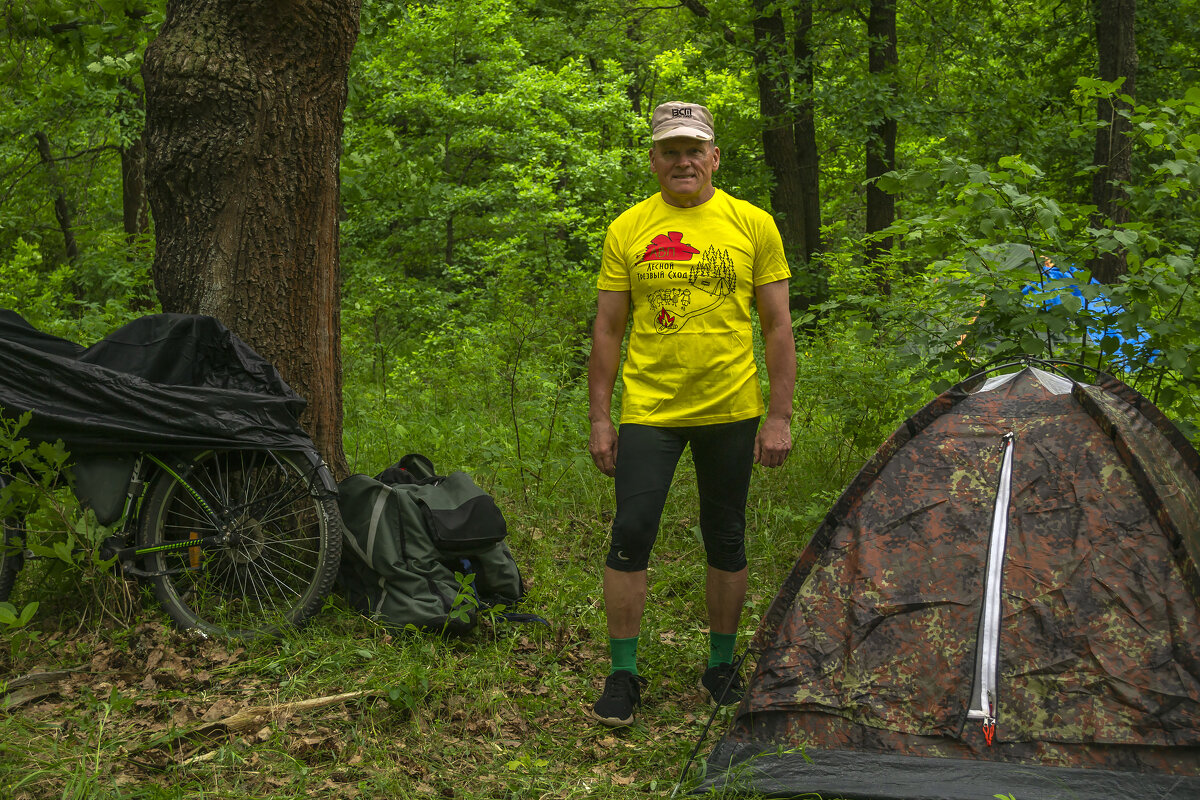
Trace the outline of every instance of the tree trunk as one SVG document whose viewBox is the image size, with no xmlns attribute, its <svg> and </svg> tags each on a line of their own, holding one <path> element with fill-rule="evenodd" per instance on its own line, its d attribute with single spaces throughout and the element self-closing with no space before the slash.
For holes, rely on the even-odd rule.
<svg viewBox="0 0 1200 800">
<path fill-rule="evenodd" d="M 878 187 L 875 179 L 895 168 L 895 151 L 897 124 L 890 108 L 885 107 L 878 110 L 878 118 L 869 126 L 866 153 L 866 233 L 873 234 L 885 230 L 893 223 L 895 214 L 894 197 Z M 868 69 L 874 82 L 887 88 L 886 97 L 894 98 L 896 91 L 894 71 L 898 63 L 895 0 L 871 0 L 867 28 L 869 42 Z M 869 262 L 877 262 L 893 245 L 889 237 L 871 243 L 868 247 L 867 256 Z M 881 289 L 888 289 L 886 278 L 879 275 Z"/>
<path fill-rule="evenodd" d="M 146 198 L 144 174 L 145 150 L 143 139 L 139 137 L 121 150 L 123 226 L 127 242 L 132 245 L 149 230 L 149 212 Z"/>
<path fill-rule="evenodd" d="M 827 283 L 824 276 L 812 267 L 811 257 L 820 247 L 819 159 L 816 143 L 813 97 L 813 67 L 807 36 L 811 28 L 812 0 L 799 0 L 797 11 L 797 38 L 793 51 L 805 83 L 803 98 L 795 98 L 791 77 L 793 65 L 787 47 L 786 31 L 780 4 L 762 0 L 753 0 L 753 57 L 759 93 L 759 109 L 763 122 L 764 159 L 772 175 L 772 210 L 781 217 L 779 227 L 785 250 L 800 261 L 800 274 L 793 275 L 791 286 L 793 308 L 806 309 L 825 300 Z M 701 19 L 712 20 L 711 10 L 699 0 L 681 0 L 681 4 Z M 724 22 L 717 22 L 723 37 L 729 44 L 740 47 L 742 40 Z"/>
<path fill-rule="evenodd" d="M 816 134 L 815 109 L 815 55 L 808 37 L 812 28 L 813 0 L 799 0 L 796 11 L 796 25 L 793 52 L 799 80 L 793 90 L 796 113 L 793 131 L 797 156 L 799 190 L 802 196 L 803 221 L 805 249 L 802 256 L 809 267 L 804 284 L 797 287 L 798 306 L 807 308 L 825 301 L 828 293 L 826 275 L 812 264 L 812 256 L 821 250 L 820 160 Z"/>
<path fill-rule="evenodd" d="M 1131 104 L 1122 100 L 1102 98 L 1097 101 L 1097 119 L 1101 123 L 1097 131 L 1093 165 L 1098 169 L 1093 173 L 1092 197 L 1097 209 L 1093 222 L 1094 227 L 1118 227 L 1130 220 L 1126 193 L 1121 184 L 1130 180 L 1132 173 L 1130 122 L 1120 111 L 1131 110 Z M 1099 72 L 1102 80 L 1112 82 L 1124 77 L 1120 92 L 1135 99 L 1135 84 L 1138 63 L 1135 36 L 1136 0 L 1093 0 L 1092 9 L 1096 32 Z M 1128 271 L 1124 250 L 1103 254 L 1089 263 L 1093 276 L 1102 283 L 1114 283 Z"/>
<path fill-rule="evenodd" d="M 48 138 L 43 131 L 38 131 L 33 135 L 41 161 L 47 172 L 49 185 L 54 193 L 54 213 L 64 240 L 64 248 L 67 261 L 72 262 L 78 258 L 79 254 L 78 244 L 73 232 L 72 221 L 69 206 L 63 191 L 62 180 L 53 157 Z"/>
<path fill-rule="evenodd" d="M 122 205 L 123 227 L 128 248 L 127 261 L 141 263 L 151 253 L 144 238 L 149 229 L 149 209 L 145 185 L 145 149 L 143 136 L 139 135 L 120 150 L 120 157 L 122 180 Z M 151 314 L 157 305 L 149 288 L 140 287 L 129 299 L 130 308 Z"/>
<path fill-rule="evenodd" d="M 360 0 L 170 0 L 158 37 L 147 47 L 143 72 L 146 94 L 147 190 L 155 222 L 154 282 L 164 310 L 208 314 L 221 320 L 280 369 L 282 375 L 309 403 L 301 421 L 336 474 L 343 475 L 338 242 L 339 157 L 350 55 L 357 37 Z"/>
<path fill-rule="evenodd" d="M 143 130 L 129 131 L 129 144 L 120 149 L 122 184 L 123 229 L 128 243 L 132 246 L 149 230 L 149 211 L 145 183 L 145 150 Z M 123 79 L 121 83 L 126 93 L 123 97 L 128 105 L 127 111 L 141 113 L 144 108 L 143 92 L 131 80 Z"/>
<path fill-rule="evenodd" d="M 777 5 L 768 12 L 766 0 L 755 0 L 754 39 L 754 64 L 756 69 L 760 111 L 764 127 L 762 135 L 765 161 L 772 174 L 772 208 L 775 212 L 786 251 L 803 258 L 807 252 L 803 207 L 803 193 L 799 184 L 800 169 L 790 110 L 792 93 L 784 21 Z"/>
</svg>

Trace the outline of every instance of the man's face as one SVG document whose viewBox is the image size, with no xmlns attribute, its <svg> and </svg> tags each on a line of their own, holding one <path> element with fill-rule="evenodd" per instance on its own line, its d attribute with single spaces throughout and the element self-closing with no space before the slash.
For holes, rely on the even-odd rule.
<svg viewBox="0 0 1200 800">
<path fill-rule="evenodd" d="M 674 137 L 657 141 L 650 151 L 651 170 L 657 177 L 664 198 L 669 204 L 684 207 L 689 207 L 705 202 L 713 196 L 712 174 L 719 168 L 720 155 L 719 148 L 707 141 L 684 137 Z"/>
</svg>

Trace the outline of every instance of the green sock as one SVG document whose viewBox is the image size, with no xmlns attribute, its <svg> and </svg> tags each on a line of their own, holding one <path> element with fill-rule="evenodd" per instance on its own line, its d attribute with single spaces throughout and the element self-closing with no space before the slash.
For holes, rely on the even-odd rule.
<svg viewBox="0 0 1200 800">
<path fill-rule="evenodd" d="M 710 631 L 710 652 L 708 666 L 712 667 L 721 664 L 728 664 L 732 662 L 737 636 L 736 634 L 723 634 Z"/>
<path fill-rule="evenodd" d="M 636 660 L 638 636 L 627 638 L 610 638 L 610 650 L 612 665 L 611 673 L 622 670 L 628 671 L 634 675 L 638 675 Z"/>
</svg>

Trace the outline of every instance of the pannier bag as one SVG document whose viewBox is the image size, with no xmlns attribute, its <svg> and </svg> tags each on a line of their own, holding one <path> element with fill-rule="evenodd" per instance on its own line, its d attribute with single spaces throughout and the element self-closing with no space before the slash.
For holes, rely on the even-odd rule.
<svg viewBox="0 0 1200 800">
<path fill-rule="evenodd" d="M 503 605 L 509 611 L 525 596 L 519 569 L 506 542 L 507 526 L 499 506 L 462 470 L 443 476 L 436 475 L 430 460 L 418 454 L 409 454 L 375 477 L 355 474 L 339 483 L 339 503 L 344 525 L 344 546 L 338 580 L 341 592 L 352 607 L 383 624 L 402 628 L 410 625 L 423 630 L 463 633 L 477 626 L 479 611 Z"/>
</svg>

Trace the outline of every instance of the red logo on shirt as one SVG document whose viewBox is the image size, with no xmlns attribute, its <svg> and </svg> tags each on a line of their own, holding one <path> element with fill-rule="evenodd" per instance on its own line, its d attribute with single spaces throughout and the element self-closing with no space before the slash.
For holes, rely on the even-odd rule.
<svg viewBox="0 0 1200 800">
<path fill-rule="evenodd" d="M 697 254 L 701 251 L 690 245 L 682 242 L 682 232 L 668 232 L 670 233 L 656 235 L 647 247 L 646 251 L 641 261 L 689 261 L 693 255 Z"/>
<path fill-rule="evenodd" d="M 659 313 L 656 319 L 656 322 L 659 327 L 663 329 L 670 329 L 674 327 L 676 319 L 675 316 L 669 313 L 666 308 L 662 308 Z"/>
</svg>

